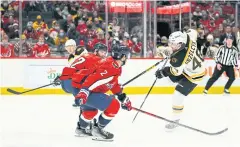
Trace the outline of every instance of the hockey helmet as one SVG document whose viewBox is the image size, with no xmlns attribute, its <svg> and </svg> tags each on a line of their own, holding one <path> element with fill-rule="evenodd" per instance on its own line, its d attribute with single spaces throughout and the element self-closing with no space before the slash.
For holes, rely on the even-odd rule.
<svg viewBox="0 0 240 147">
<path fill-rule="evenodd" d="M 96 45 L 95 43 L 94 50 L 97 51 L 102 50 L 107 52 L 108 50 L 106 45 L 102 43 L 97 43 Z"/>
<path fill-rule="evenodd" d="M 84 46 L 77 46 L 76 50 L 75 51 L 75 55 L 83 56 L 82 55 L 87 53 L 88 53 L 88 52 Z"/>
<path fill-rule="evenodd" d="M 66 41 L 65 46 L 65 47 L 70 46 L 76 46 L 76 42 L 72 39 L 70 39 Z"/>
<path fill-rule="evenodd" d="M 177 31 L 173 33 L 169 36 L 168 44 L 170 48 L 171 47 L 173 50 L 177 50 L 183 47 L 187 42 L 187 34 L 185 32 Z"/>
<path fill-rule="evenodd" d="M 114 58 L 112 59 L 119 60 L 123 57 L 125 56 L 127 58 L 131 57 L 130 56 L 130 50 L 127 46 L 121 45 L 117 45 L 113 47 L 112 50 L 112 55 L 110 55 Z"/>
</svg>

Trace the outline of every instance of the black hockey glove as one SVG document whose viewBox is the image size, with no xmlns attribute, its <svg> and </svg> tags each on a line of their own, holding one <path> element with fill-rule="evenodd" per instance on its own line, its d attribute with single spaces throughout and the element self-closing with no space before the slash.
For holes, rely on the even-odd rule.
<svg viewBox="0 0 240 147">
<path fill-rule="evenodd" d="M 163 69 L 158 69 L 155 73 L 156 78 L 160 79 L 167 76 L 164 71 Z"/>
<path fill-rule="evenodd" d="M 122 94 L 117 94 L 118 101 L 119 100 L 121 103 L 122 110 L 123 109 L 130 111 L 132 110 L 132 107 L 131 102 L 128 97 L 127 97 L 125 93 L 120 93 Z"/>
<path fill-rule="evenodd" d="M 62 84 L 61 83 L 60 76 L 58 76 L 54 79 L 53 84 L 53 86 L 57 86 Z"/>
</svg>

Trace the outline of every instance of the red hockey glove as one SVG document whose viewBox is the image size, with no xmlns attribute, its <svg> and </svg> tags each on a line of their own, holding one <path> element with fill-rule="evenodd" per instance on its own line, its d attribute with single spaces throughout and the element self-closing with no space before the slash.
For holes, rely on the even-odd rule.
<svg viewBox="0 0 240 147">
<path fill-rule="evenodd" d="M 122 110 L 123 109 L 130 111 L 132 110 L 132 107 L 131 102 L 128 97 L 127 97 L 125 93 L 121 93 L 123 94 L 118 94 L 117 96 L 118 98 L 121 103 Z"/>
<path fill-rule="evenodd" d="M 82 102 L 79 102 L 81 105 L 86 103 L 87 101 L 87 97 L 88 99 L 89 93 L 90 93 L 88 89 L 83 89 L 85 88 L 81 89 L 79 93 L 75 96 L 75 98 L 80 100 Z"/>
</svg>

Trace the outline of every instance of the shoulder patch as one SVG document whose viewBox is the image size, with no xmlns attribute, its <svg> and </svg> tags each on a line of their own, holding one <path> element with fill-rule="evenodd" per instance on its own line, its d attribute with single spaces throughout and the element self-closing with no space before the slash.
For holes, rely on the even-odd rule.
<svg viewBox="0 0 240 147">
<path fill-rule="evenodd" d="M 182 64 L 184 60 L 185 56 L 187 52 L 187 50 L 183 49 L 182 50 L 172 55 L 172 57 L 170 59 L 170 64 L 174 67 L 180 67 Z"/>
<path fill-rule="evenodd" d="M 172 58 L 171 61 L 172 63 L 176 63 L 177 62 L 177 58 Z"/>
<path fill-rule="evenodd" d="M 119 67 L 116 63 L 112 62 L 113 67 L 115 68 L 119 68 Z"/>
</svg>

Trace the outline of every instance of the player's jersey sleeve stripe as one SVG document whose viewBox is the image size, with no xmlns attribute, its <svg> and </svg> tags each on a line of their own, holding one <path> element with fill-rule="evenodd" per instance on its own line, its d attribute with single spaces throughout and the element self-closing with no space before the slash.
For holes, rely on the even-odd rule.
<svg viewBox="0 0 240 147">
<path fill-rule="evenodd" d="M 189 43 L 189 44 L 186 55 L 182 63 L 182 65 L 185 64 L 186 60 L 188 59 L 189 53 L 191 49 L 192 43 L 191 39 Z"/>
<path fill-rule="evenodd" d="M 112 77 L 107 77 L 109 78 L 99 80 L 93 84 L 89 87 L 89 90 L 92 90 L 99 86 L 107 83 L 111 81 L 112 79 L 113 81 L 114 76 L 110 76 Z"/>
</svg>

